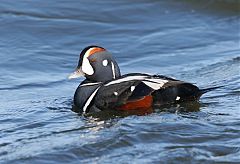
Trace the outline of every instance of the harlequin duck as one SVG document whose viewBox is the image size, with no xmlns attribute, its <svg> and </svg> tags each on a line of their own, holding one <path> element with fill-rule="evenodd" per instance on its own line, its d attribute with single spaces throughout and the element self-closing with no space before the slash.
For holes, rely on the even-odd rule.
<svg viewBox="0 0 240 164">
<path fill-rule="evenodd" d="M 148 109 L 154 106 L 181 102 L 184 101 L 195 101 L 199 100 L 200 96 L 208 91 L 217 88 L 200 89 L 196 86 L 190 83 L 178 80 L 168 77 L 160 75 L 152 75 L 140 73 L 133 73 L 121 75 L 119 67 L 113 56 L 103 47 L 92 45 L 84 48 L 80 54 L 78 65 L 74 73 L 69 76 L 69 79 L 76 78 L 82 76 L 86 78 L 78 87 L 74 96 L 73 108 L 75 112 L 84 113 L 96 112 L 106 110 L 137 110 Z"/>
</svg>

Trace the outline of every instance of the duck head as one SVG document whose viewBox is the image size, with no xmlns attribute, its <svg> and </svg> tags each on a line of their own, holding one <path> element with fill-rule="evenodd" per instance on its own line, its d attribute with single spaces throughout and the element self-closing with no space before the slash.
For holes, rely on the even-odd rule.
<svg viewBox="0 0 240 164">
<path fill-rule="evenodd" d="M 98 82 L 103 82 L 107 81 L 112 80 L 120 76 L 120 70 L 117 63 L 111 54 L 105 49 L 102 47 L 93 45 L 87 47 L 82 50 L 76 70 L 71 74 L 70 73 L 69 79 L 77 78 L 83 76 L 85 76 L 87 80 Z"/>
</svg>

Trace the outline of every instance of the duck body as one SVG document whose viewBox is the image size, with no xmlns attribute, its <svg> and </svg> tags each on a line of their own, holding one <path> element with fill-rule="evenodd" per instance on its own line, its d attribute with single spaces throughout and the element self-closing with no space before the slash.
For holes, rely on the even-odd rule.
<svg viewBox="0 0 240 164">
<path fill-rule="evenodd" d="M 192 84 L 170 78 L 165 76 L 157 75 L 151 75 L 139 73 L 133 73 L 124 75 L 116 79 L 104 82 L 95 82 L 84 80 L 78 87 L 75 93 L 74 98 L 74 111 L 78 113 L 89 113 L 96 112 L 104 110 L 129 110 L 148 109 L 154 106 L 159 106 L 163 105 L 177 102 L 186 101 L 198 100 L 202 93 L 200 89 Z"/>
<path fill-rule="evenodd" d="M 158 106 L 186 101 L 195 101 L 199 100 L 200 96 L 213 88 L 205 89 L 200 89 L 196 86 L 190 83 L 178 80 L 162 75 L 152 75 L 141 73 L 133 73 L 122 75 L 120 74 L 120 70 L 115 60 L 110 53 L 103 48 L 98 46 L 88 46 L 81 52 L 79 62 L 77 68 L 74 73 L 70 75 L 70 78 L 75 78 L 81 76 L 85 76 L 86 78 L 78 87 L 74 96 L 73 107 L 73 111 L 79 113 L 89 113 L 107 110 L 131 110 L 148 109 L 154 106 Z"/>
</svg>

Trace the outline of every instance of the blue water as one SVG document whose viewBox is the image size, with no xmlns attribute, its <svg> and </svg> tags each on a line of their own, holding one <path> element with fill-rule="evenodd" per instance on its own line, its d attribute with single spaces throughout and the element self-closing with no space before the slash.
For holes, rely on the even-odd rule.
<svg viewBox="0 0 240 164">
<path fill-rule="evenodd" d="M 240 5 L 238 0 L 217 0 L 209 1 L 185 0 L 181 1 L 173 0 L 165 1 L 149 0 L 95 1 L 91 0 L 71 1 L 12 0 L 0 2 L 0 133 L 0 163 L 146 163 L 224 163 L 229 162 L 240 163 L 240 22 Z M 71 112 L 71 104 L 73 95 L 76 88 L 83 79 L 68 80 L 67 76 L 72 72 L 77 64 L 80 51 L 86 46 L 96 44 L 104 47 L 113 53 L 120 66 L 122 73 L 139 72 L 163 74 L 194 83 L 201 87 L 224 85 L 224 87 L 204 95 L 198 104 L 192 105 L 165 107 L 147 115 L 131 115 L 117 116 L 105 113 L 101 116 L 84 117 Z M 189 106 L 194 109 L 193 112 L 184 112 Z"/>
</svg>

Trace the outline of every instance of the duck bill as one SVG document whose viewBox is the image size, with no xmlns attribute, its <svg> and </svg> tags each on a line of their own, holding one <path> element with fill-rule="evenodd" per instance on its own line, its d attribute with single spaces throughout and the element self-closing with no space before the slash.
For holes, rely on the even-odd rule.
<svg viewBox="0 0 240 164">
<path fill-rule="evenodd" d="M 73 79 L 77 78 L 82 77 L 86 74 L 83 73 L 81 66 L 80 68 L 78 68 L 72 73 L 68 76 L 68 79 Z"/>
</svg>

